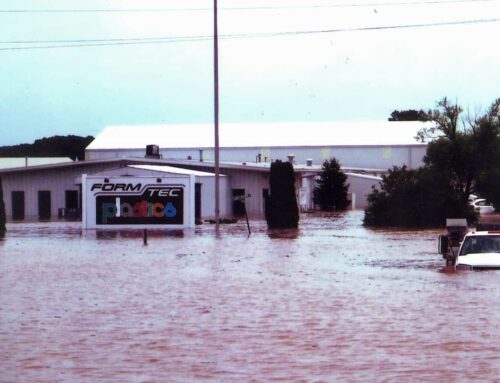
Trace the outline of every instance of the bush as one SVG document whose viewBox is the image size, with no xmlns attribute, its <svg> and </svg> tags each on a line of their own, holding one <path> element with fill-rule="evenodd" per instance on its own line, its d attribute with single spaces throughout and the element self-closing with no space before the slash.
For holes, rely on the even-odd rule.
<svg viewBox="0 0 500 383">
<path fill-rule="evenodd" d="M 470 222 L 475 221 L 477 217 L 474 211 L 461 197 L 449 182 L 449 176 L 428 167 L 423 167 L 416 169 L 408 169 L 404 166 L 391 169 L 383 178 L 380 192 L 376 187 L 368 197 L 368 205 L 365 211 L 364 224 L 368 226 L 430 227 L 435 226 L 443 226 L 448 218 L 465 218 Z"/>
<path fill-rule="evenodd" d="M 342 171 L 339 163 L 334 157 L 329 160 L 325 160 L 322 167 L 322 171 L 319 173 L 320 179 L 317 181 L 317 185 L 314 190 L 314 203 L 320 206 L 321 210 L 329 211 L 334 210 L 344 210 L 348 207 L 350 202 L 347 198 L 347 192 L 349 185 L 345 184 L 347 177 Z"/>
<path fill-rule="evenodd" d="M 295 176 L 292 164 L 278 160 L 271 164 L 270 175 L 270 194 L 266 206 L 266 219 L 269 228 L 298 228 L 299 214 L 295 190 Z"/>
<path fill-rule="evenodd" d="M 5 206 L 3 198 L 3 194 L 2 181 L 0 176 L 0 233 L 2 233 L 6 231 L 6 217 Z"/>
</svg>

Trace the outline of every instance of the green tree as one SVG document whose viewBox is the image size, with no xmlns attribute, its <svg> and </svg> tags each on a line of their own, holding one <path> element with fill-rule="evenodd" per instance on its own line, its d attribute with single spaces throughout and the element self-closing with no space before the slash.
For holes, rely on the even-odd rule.
<svg viewBox="0 0 500 383">
<path fill-rule="evenodd" d="M 314 190 L 314 203 L 320 206 L 321 210 L 329 211 L 334 210 L 345 210 L 349 204 L 347 197 L 348 184 L 346 184 L 347 176 L 342 171 L 339 162 L 334 157 L 329 160 L 325 160 L 322 166 L 322 170 L 319 174 L 320 177 Z"/>
<path fill-rule="evenodd" d="M 392 121 L 428 121 L 428 115 L 425 111 L 421 110 L 418 110 L 410 109 L 408 110 L 394 110 L 391 114 L 390 118 L 387 120 Z"/>
<path fill-rule="evenodd" d="M 480 192 L 487 196 L 495 198 L 497 181 L 496 175 L 500 166 L 500 99 L 496 100 L 484 115 L 474 118 L 468 117 L 462 118 L 462 108 L 444 98 L 438 104 L 438 108 L 433 111 L 429 112 L 429 119 L 435 122 L 435 128 L 423 130 L 419 133 L 420 137 L 434 137 L 435 139 L 430 142 L 424 160 L 425 164 L 440 172 L 442 176 L 448 178 L 459 198 L 465 203 L 471 193 Z"/>
<path fill-rule="evenodd" d="M 56 136 L 35 140 L 34 144 L 24 144 L 0 147 L 0 157 L 23 157 L 27 156 L 32 157 L 69 157 L 74 160 L 78 157 L 79 161 L 84 159 L 84 149 L 95 139 L 91 136 L 83 137 L 70 135 L 68 136 Z"/>
<path fill-rule="evenodd" d="M 474 118 L 461 116 L 464 109 L 444 98 L 437 103 L 437 107 L 427 113 L 428 120 L 434 122 L 434 127 L 422 129 L 416 138 L 422 141 L 430 140 L 424 160 L 424 167 L 414 170 L 403 168 L 393 168 L 383 179 L 380 190 L 373 190 L 368 199 L 368 206 L 365 212 L 365 224 L 380 226 L 423 226 L 442 225 L 447 217 L 466 217 L 471 221 L 476 217 L 468 203 L 469 194 L 479 191 L 500 205 L 499 187 L 500 183 L 500 100 L 496 100 L 484 115 Z"/>
<path fill-rule="evenodd" d="M 421 167 L 417 169 L 409 169 L 404 166 L 391 168 L 387 175 L 382 176 L 381 191 L 375 188 L 368 197 L 368 205 L 365 211 L 364 224 L 369 226 L 431 227 L 444 225 L 446 218 L 455 217 L 464 217 L 471 221 L 475 220 L 475 213 L 470 206 L 462 201 L 447 178 L 443 177 L 441 173 L 428 166 Z"/>
<path fill-rule="evenodd" d="M 477 154 L 478 158 L 479 175 L 476 181 L 475 188 L 476 192 L 493 203 L 498 212 L 500 209 L 500 97 L 491 106 L 485 115 L 478 120 L 477 125 L 478 146 L 480 149 Z"/>
<path fill-rule="evenodd" d="M 283 162 L 278 160 L 271 164 L 270 175 L 270 194 L 266 206 L 266 217 L 269 228 L 298 228 L 299 214 L 295 190 L 295 176 L 292 164 L 288 162 Z"/>
<path fill-rule="evenodd" d="M 0 233 L 4 233 L 6 230 L 6 217 L 5 206 L 3 198 L 3 195 L 2 180 L 0 176 Z"/>
</svg>

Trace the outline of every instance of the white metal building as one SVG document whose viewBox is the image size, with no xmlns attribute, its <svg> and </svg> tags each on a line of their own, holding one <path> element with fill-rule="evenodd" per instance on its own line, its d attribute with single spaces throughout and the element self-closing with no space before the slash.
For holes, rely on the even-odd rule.
<svg viewBox="0 0 500 383">
<path fill-rule="evenodd" d="M 312 160 L 314 164 L 320 164 L 325 160 L 336 157 L 345 168 L 379 169 L 384 171 L 394 166 L 406 165 L 411 168 L 420 166 L 428 144 L 418 142 L 415 138 L 419 130 L 425 127 L 429 127 L 431 123 L 378 121 L 376 122 L 356 122 L 284 123 L 220 124 L 220 160 L 227 162 L 270 162 L 277 159 L 286 160 L 288 155 L 293 155 L 296 164 L 306 164 L 306 160 Z M 187 124 L 185 125 L 157 125 L 111 126 L 105 128 L 86 149 L 86 159 L 91 160 L 117 158 L 142 157 L 146 145 L 154 144 L 160 146 L 160 153 L 164 159 L 193 160 L 209 161 L 214 159 L 213 149 L 214 145 L 213 124 Z"/>
</svg>

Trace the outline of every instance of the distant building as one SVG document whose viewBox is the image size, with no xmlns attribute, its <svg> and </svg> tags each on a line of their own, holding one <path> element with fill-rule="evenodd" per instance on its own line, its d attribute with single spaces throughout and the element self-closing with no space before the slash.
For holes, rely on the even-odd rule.
<svg viewBox="0 0 500 383">
<path fill-rule="evenodd" d="M 183 212 L 189 212 L 182 224 L 189 228 L 193 222 L 214 218 L 214 172 L 213 125 L 155 125 L 151 126 L 117 126 L 105 128 L 85 150 L 86 161 L 30 166 L 23 165 L 1 170 L 8 221 L 83 217 L 85 227 L 94 227 L 101 214 L 98 210 L 103 208 L 105 221 L 119 224 L 132 222 L 131 212 L 148 216 L 162 216 L 161 206 L 170 204 L 165 196 L 176 182 L 183 191 Z M 387 122 L 365 123 L 351 123 L 236 124 L 222 124 L 220 130 L 221 154 L 221 215 L 228 218 L 241 215 L 245 211 L 252 217 L 264 217 L 265 200 L 269 194 L 269 174 L 271 162 L 275 160 L 289 161 L 294 164 L 297 198 L 301 211 L 308 211 L 314 208 L 312 197 L 316 179 L 323 161 L 336 156 L 347 175 L 352 208 L 361 209 L 366 206 L 366 196 L 381 179 L 381 175 L 394 166 L 419 167 L 428 145 L 416 141 L 414 137 L 425 124 L 420 122 Z M 139 190 L 144 194 L 163 193 L 163 203 L 145 200 L 141 212 L 135 206 Z M 152 221 L 148 218 L 137 221 L 146 224 Z"/>
<path fill-rule="evenodd" d="M 289 123 L 220 124 L 220 160 L 230 162 L 270 162 L 277 159 L 284 159 L 293 154 L 295 163 L 305 165 L 307 160 L 312 160 L 314 164 L 320 164 L 325 160 L 336 157 L 344 167 L 385 170 L 395 165 L 399 166 L 406 165 L 411 168 L 420 166 L 427 147 L 425 143 L 418 142 L 415 138 L 419 130 L 431 124 L 422 122 L 395 122 L 384 121 L 380 122 L 351 122 Z M 209 161 L 214 159 L 214 142 L 213 125 L 206 124 L 158 125 L 110 126 L 105 128 L 86 149 L 85 154 L 87 160 L 119 158 L 142 157 L 146 145 L 154 144 L 160 148 L 160 154 L 164 159 L 195 160 Z"/>
</svg>

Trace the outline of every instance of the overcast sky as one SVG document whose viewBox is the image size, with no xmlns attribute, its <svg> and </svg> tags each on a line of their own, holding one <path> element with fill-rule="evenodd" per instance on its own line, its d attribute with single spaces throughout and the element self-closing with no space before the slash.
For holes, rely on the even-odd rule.
<svg viewBox="0 0 500 383">
<path fill-rule="evenodd" d="M 219 0 L 220 35 L 244 35 L 220 41 L 220 122 L 385 120 L 394 109 L 431 108 L 442 96 L 447 96 L 474 112 L 485 108 L 500 95 L 500 52 L 498 41 L 500 34 L 500 0 L 442 2 L 438 0 L 418 1 L 374 0 Z M 120 40 L 111 42 L 128 44 L 97 46 L 33 49 L 54 45 L 103 44 L 92 40 L 184 37 L 191 36 L 211 37 L 212 29 L 212 1 L 68 0 L 1 0 L 0 9 L 0 146 L 33 141 L 37 138 L 59 134 L 95 135 L 107 125 L 213 122 L 213 48 L 211 40 L 181 41 L 158 40 L 147 44 L 132 44 L 140 41 Z M 358 30 L 363 28 L 457 22 L 472 21 L 467 24 L 373 30 Z M 75 12 L 12 12 L 22 10 L 71 10 Z M 280 32 L 299 32 L 324 31 L 319 33 L 275 35 Z"/>
</svg>

